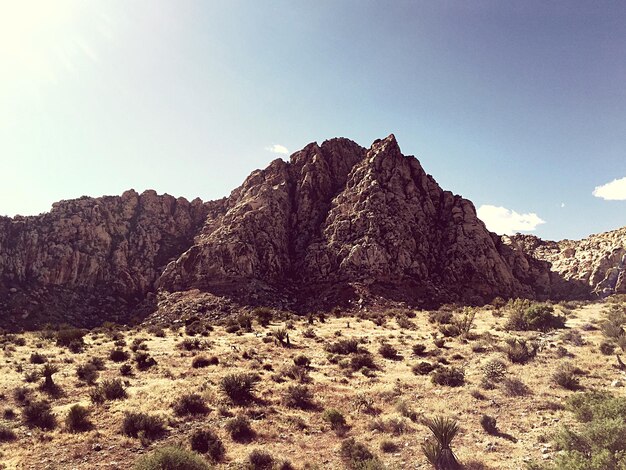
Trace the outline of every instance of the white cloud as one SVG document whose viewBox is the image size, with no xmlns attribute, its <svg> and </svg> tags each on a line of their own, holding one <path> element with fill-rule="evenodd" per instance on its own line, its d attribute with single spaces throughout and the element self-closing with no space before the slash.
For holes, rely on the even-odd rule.
<svg viewBox="0 0 626 470">
<path fill-rule="evenodd" d="M 624 178 L 616 179 L 603 185 L 595 187 L 595 188 L 592 194 L 597 197 L 607 200 L 626 200 L 626 177 L 622 177 Z"/>
<path fill-rule="evenodd" d="M 560 205 L 561 208 L 565 208 L 566 206 L 566 205 L 563 201 Z"/>
<path fill-rule="evenodd" d="M 288 149 L 284 146 L 279 144 L 274 144 L 270 146 L 265 148 L 265 150 L 269 151 L 276 154 L 286 155 L 290 154 L 289 153 Z"/>
<path fill-rule="evenodd" d="M 515 211 L 502 207 L 490 205 L 481 205 L 477 211 L 478 216 L 486 225 L 489 230 L 501 234 L 513 234 L 520 231 L 534 231 L 541 224 L 546 223 L 536 213 L 530 213 L 520 214 Z"/>
</svg>

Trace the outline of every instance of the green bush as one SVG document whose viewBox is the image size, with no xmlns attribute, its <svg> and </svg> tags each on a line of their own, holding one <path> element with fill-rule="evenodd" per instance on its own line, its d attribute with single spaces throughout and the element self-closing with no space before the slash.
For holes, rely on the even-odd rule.
<svg viewBox="0 0 626 470">
<path fill-rule="evenodd" d="M 202 458 L 200 455 L 192 451 L 176 446 L 167 446 L 155 450 L 150 453 L 143 456 L 136 460 L 133 467 L 134 470 L 209 470 L 212 468 Z"/>
<path fill-rule="evenodd" d="M 565 324 L 565 317 L 553 314 L 554 309 L 550 304 L 536 303 L 526 299 L 515 299 L 507 303 L 506 308 L 508 315 L 508 320 L 506 326 L 508 330 L 527 330 L 548 331 L 554 329 L 563 328 Z"/>
<path fill-rule="evenodd" d="M 432 372 L 435 368 L 435 366 L 434 365 L 430 363 L 425 361 L 422 361 L 412 366 L 412 372 L 416 375 L 427 375 Z"/>
<path fill-rule="evenodd" d="M 257 321 L 261 326 L 266 327 L 269 325 L 273 318 L 273 312 L 271 308 L 265 307 L 257 307 L 252 311 L 252 315 L 256 316 Z"/>
<path fill-rule="evenodd" d="M 579 380 L 577 376 L 580 372 L 577 368 L 572 366 L 568 364 L 566 364 L 559 367 L 554 373 L 552 377 L 553 382 L 558 385 L 566 389 L 571 390 L 576 390 L 580 388 Z"/>
<path fill-rule="evenodd" d="M 84 345 L 84 338 L 86 331 L 81 329 L 73 328 L 65 328 L 59 330 L 56 335 L 56 343 L 58 346 L 67 347 L 74 352 L 77 352 L 83 349 Z"/>
</svg>

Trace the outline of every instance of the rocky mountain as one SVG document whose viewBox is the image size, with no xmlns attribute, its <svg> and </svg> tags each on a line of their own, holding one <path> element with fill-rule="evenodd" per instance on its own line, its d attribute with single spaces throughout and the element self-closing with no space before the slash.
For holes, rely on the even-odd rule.
<svg viewBox="0 0 626 470">
<path fill-rule="evenodd" d="M 286 160 L 275 160 L 265 169 L 255 171 L 225 199 L 209 202 L 128 191 L 119 197 L 85 198 L 57 203 L 49 213 L 33 217 L 0 218 L 0 321 L 10 326 L 67 320 L 75 323 L 95 324 L 105 319 L 123 322 L 133 315 L 223 311 L 261 304 L 302 311 L 339 306 L 351 308 L 390 303 L 427 307 L 447 302 L 484 303 L 496 297 L 562 298 L 623 289 L 624 231 L 592 241 L 548 243 L 530 236 L 501 237 L 489 232 L 477 217 L 473 203 L 441 188 L 413 156 L 403 156 L 393 134 L 366 149 L 343 137 L 309 145 Z"/>
</svg>

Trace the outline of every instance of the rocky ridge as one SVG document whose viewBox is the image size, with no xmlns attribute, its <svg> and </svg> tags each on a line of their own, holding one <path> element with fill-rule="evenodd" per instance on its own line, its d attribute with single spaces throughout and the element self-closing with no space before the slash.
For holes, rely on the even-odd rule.
<svg viewBox="0 0 626 470">
<path fill-rule="evenodd" d="M 225 312 L 248 306 L 266 304 L 285 309 L 305 311 L 339 305 L 350 308 L 392 303 L 426 308 L 447 302 L 484 303 L 496 297 L 566 298 L 624 290 L 624 229 L 596 241 L 547 243 L 530 236 L 500 237 L 488 231 L 470 201 L 442 189 L 413 156 L 403 156 L 393 134 L 366 149 L 344 137 L 310 144 L 286 160 L 274 160 L 267 168 L 253 172 L 229 197 L 213 202 L 192 201 L 147 191 L 140 195 L 131 190 L 118 197 L 84 198 L 56 203 L 50 213 L 32 217 L 0 218 L 0 308 L 2 324 L 23 325 L 47 320 L 94 324 L 104 320 L 124 321 L 134 315 Z"/>
</svg>

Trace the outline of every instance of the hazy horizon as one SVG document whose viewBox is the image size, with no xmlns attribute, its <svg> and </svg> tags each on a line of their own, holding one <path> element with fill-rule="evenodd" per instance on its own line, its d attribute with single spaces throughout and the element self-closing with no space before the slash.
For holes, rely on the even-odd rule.
<svg viewBox="0 0 626 470">
<path fill-rule="evenodd" d="M 374 140 L 394 133 L 404 154 L 416 156 L 441 187 L 471 200 L 490 229 L 499 233 L 521 231 L 549 239 L 577 239 L 626 225 L 626 90 L 622 84 L 626 73 L 626 5 L 619 2 L 526 2 L 519 4 L 492 1 L 398 2 L 353 1 L 287 2 L 216 1 L 212 2 L 123 1 L 27 0 L 20 2 L 0 0 L 0 153 L 2 160 L 0 215 L 33 215 L 48 211 L 57 200 L 120 194 L 131 188 L 211 201 L 226 196 L 252 172 L 313 142 L 344 136 L 367 148 Z"/>
</svg>

